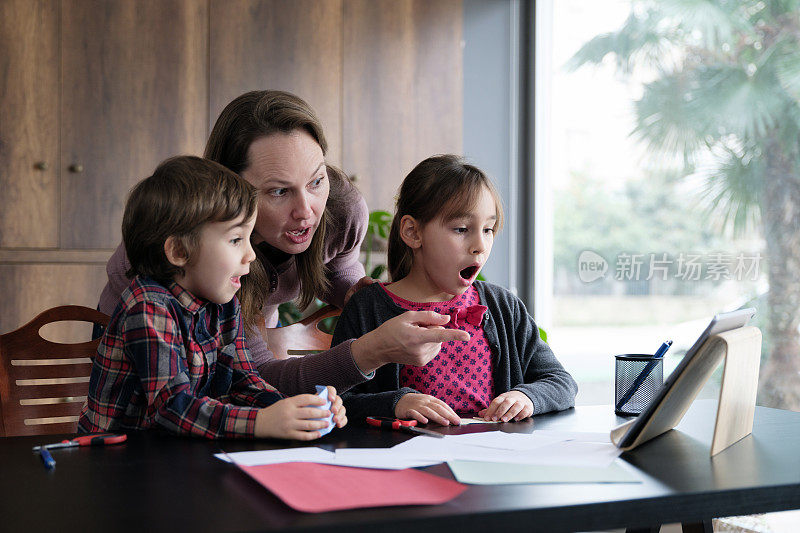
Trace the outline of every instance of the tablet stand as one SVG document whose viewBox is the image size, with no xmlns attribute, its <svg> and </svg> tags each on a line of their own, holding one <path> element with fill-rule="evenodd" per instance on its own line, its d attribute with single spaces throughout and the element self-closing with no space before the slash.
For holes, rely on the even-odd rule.
<svg viewBox="0 0 800 533">
<path fill-rule="evenodd" d="M 659 404 L 650 413 L 649 419 L 644 425 L 632 444 L 621 449 L 628 451 L 673 428 L 678 424 L 693 401 L 723 358 L 725 362 L 713 438 L 710 451 L 712 457 L 752 432 L 753 421 L 757 390 L 762 337 L 759 328 L 748 326 L 713 335 L 703 344 L 666 393 Z M 611 441 L 618 444 L 636 419 L 611 430 Z"/>
</svg>

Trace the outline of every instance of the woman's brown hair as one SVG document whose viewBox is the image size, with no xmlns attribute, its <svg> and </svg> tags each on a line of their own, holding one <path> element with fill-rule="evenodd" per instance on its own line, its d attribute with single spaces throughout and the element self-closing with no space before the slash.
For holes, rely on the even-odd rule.
<svg viewBox="0 0 800 533">
<path fill-rule="evenodd" d="M 327 144 L 320 120 L 307 102 L 290 93 L 272 90 L 246 92 L 232 101 L 223 109 L 212 130 L 206 146 L 205 157 L 215 161 L 240 174 L 249 167 L 248 152 L 251 144 L 258 139 L 277 133 L 288 134 L 298 130 L 305 131 L 318 143 L 324 155 L 327 151 Z M 343 172 L 330 165 L 326 165 L 330 186 L 330 193 L 318 228 L 307 250 L 294 256 L 301 288 L 297 304 L 301 308 L 308 306 L 317 296 L 326 292 L 329 287 L 324 261 L 325 235 L 334 230 L 335 221 L 343 219 L 338 212 L 346 208 L 341 201 L 348 179 Z M 250 274 L 243 278 L 239 295 L 244 323 L 250 330 L 255 327 L 269 295 L 270 279 L 264 265 L 266 258 L 255 246 L 257 258 L 250 266 Z"/>
<path fill-rule="evenodd" d="M 406 215 L 413 217 L 419 224 L 424 225 L 438 218 L 447 221 L 460 217 L 475 205 L 483 188 L 487 188 L 495 201 L 497 216 L 494 227 L 496 232 L 502 228 L 503 220 L 503 212 L 501 198 L 491 181 L 479 168 L 467 163 L 456 155 L 446 154 L 429 157 L 418 164 L 404 179 L 397 197 L 395 213 L 390 231 L 388 246 L 388 267 L 392 281 L 397 281 L 409 274 L 413 261 L 413 252 L 400 237 L 400 221 Z"/>
</svg>

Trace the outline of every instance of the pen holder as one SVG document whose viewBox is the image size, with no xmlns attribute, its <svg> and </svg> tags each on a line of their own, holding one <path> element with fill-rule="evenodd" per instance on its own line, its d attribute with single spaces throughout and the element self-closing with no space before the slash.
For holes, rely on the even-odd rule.
<svg viewBox="0 0 800 533">
<path fill-rule="evenodd" d="M 623 416 L 633 416 L 638 415 L 647 407 L 663 384 L 663 358 L 656 358 L 648 354 L 626 354 L 615 356 L 615 414 Z"/>
</svg>

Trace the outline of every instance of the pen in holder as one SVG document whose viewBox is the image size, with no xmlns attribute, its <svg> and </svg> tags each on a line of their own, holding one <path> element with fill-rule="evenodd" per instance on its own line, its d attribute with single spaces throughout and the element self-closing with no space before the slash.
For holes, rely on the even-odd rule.
<svg viewBox="0 0 800 533">
<path fill-rule="evenodd" d="M 652 400 L 663 384 L 663 357 L 646 354 L 625 354 L 615 356 L 615 414 L 623 416 L 630 416 L 639 415 Z"/>
</svg>

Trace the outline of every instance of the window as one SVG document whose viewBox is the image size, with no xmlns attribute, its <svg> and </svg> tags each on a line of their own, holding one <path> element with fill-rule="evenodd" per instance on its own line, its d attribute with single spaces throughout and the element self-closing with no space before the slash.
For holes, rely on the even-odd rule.
<svg viewBox="0 0 800 533">
<path fill-rule="evenodd" d="M 537 178 L 549 190 L 552 231 L 552 288 L 544 305 L 549 344 L 581 385 L 578 404 L 613 403 L 613 354 L 651 353 L 667 338 L 675 341 L 664 364 L 666 376 L 715 313 L 750 306 L 758 309 L 754 323 L 764 334 L 758 404 L 800 410 L 800 143 L 800 19 L 777 2 L 601 0 L 537 1 L 537 95 L 548 95 L 537 100 Z M 718 377 L 702 393 L 708 397 L 717 397 Z"/>
</svg>

